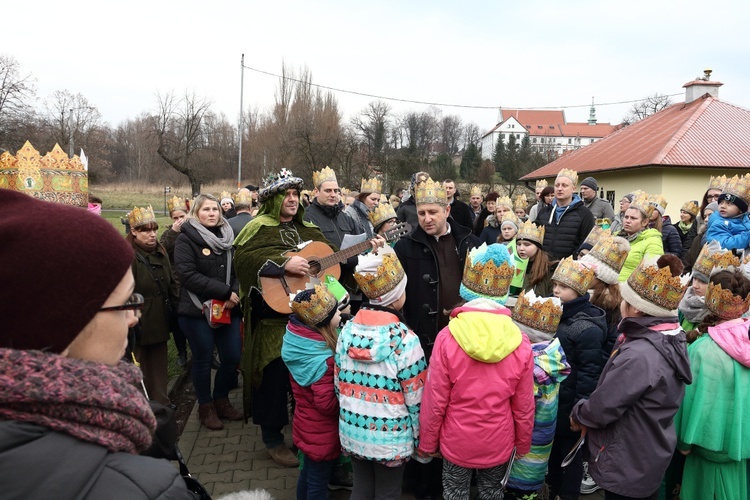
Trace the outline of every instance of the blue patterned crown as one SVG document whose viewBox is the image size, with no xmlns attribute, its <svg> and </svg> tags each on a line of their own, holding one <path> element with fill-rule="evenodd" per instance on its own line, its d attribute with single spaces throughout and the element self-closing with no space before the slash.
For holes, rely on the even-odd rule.
<svg viewBox="0 0 750 500">
<path fill-rule="evenodd" d="M 261 203 L 279 193 L 286 191 L 287 189 L 294 188 L 301 190 L 303 183 L 302 179 L 293 175 L 291 171 L 283 167 L 280 172 L 276 174 L 270 174 L 263 180 L 263 187 L 259 193 L 259 200 Z"/>
</svg>

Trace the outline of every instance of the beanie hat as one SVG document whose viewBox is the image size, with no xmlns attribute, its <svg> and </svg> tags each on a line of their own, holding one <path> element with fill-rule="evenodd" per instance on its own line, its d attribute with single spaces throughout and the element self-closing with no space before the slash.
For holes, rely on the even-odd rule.
<svg viewBox="0 0 750 500">
<path fill-rule="evenodd" d="M 740 215 L 745 214 L 748 210 L 748 203 L 740 197 L 733 194 L 726 193 L 722 193 L 719 198 L 719 201 L 727 201 L 737 206 L 740 211 Z"/>
<path fill-rule="evenodd" d="M 0 206 L 4 207 L 0 215 L 0 258 L 5 264 L 0 267 L 0 341 L 0 347 L 24 350 L 44 350 L 59 353 L 65 350 L 97 313 L 131 266 L 134 256 L 134 250 L 108 221 L 83 209 L 39 200 L 23 193 L 0 189 Z"/>
<path fill-rule="evenodd" d="M 581 186 L 585 186 L 595 191 L 598 191 L 598 185 L 596 179 L 592 177 L 587 177 L 581 182 Z"/>
</svg>

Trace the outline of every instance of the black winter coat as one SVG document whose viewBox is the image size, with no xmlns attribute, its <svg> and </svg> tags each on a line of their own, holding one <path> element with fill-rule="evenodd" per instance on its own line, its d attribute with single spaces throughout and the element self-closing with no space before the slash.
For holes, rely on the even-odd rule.
<svg viewBox="0 0 750 500">
<path fill-rule="evenodd" d="M 397 210 L 397 216 L 400 221 L 409 224 L 412 228 L 416 228 L 418 225 L 418 218 L 416 208 L 415 200 L 412 196 L 404 202 L 400 204 Z"/>
<path fill-rule="evenodd" d="M 11 499 L 22 498 L 34 499 L 53 498 L 61 500 L 71 499 L 99 499 L 106 498 L 171 500 L 196 498 L 186 487 L 176 468 L 169 461 L 134 455 L 123 452 L 111 453 L 105 447 L 77 439 L 69 435 L 30 423 L 11 421 L 0 422 L 0 481 L 3 498 Z"/>
<path fill-rule="evenodd" d="M 571 203 L 557 222 L 554 215 L 555 205 L 546 206 L 540 210 L 535 221 L 537 225 L 544 225 L 545 231 L 543 249 L 549 253 L 553 260 L 559 260 L 574 254 L 589 234 L 595 223 L 594 217 L 590 211 L 581 201 Z"/>
<path fill-rule="evenodd" d="M 445 305 L 439 303 L 438 285 L 440 278 L 437 258 L 427 238 L 434 238 L 425 232 L 418 224 L 407 236 L 403 237 L 395 244 L 394 249 L 405 271 L 407 277 L 406 298 L 403 313 L 407 325 L 417 334 L 423 347 L 431 347 L 438 333 L 438 315 L 443 313 L 443 308 L 452 304 Z M 461 269 L 463 269 L 468 250 L 479 245 L 479 239 L 467 228 L 449 220 L 452 234 L 456 242 Z"/>
<path fill-rule="evenodd" d="M 607 319 L 604 310 L 590 303 L 588 294 L 563 304 L 562 317 L 555 336 L 559 339 L 571 369 L 570 375 L 560 385 L 557 425 L 569 429 L 569 416 L 575 403 L 581 399 L 587 399 L 594 390 L 605 363 L 603 352 L 607 343 L 608 331 Z"/>
<path fill-rule="evenodd" d="M 681 253 L 683 264 L 687 265 L 686 260 L 691 248 L 693 241 L 698 233 L 698 223 L 694 220 L 686 234 L 679 229 L 679 222 L 672 225 L 676 230 L 681 240 L 682 246 L 682 255 Z"/>
<path fill-rule="evenodd" d="M 455 198 L 451 206 L 451 211 L 450 215 L 453 219 L 453 220 L 461 225 L 470 229 L 473 229 L 473 221 L 471 208 L 465 203 Z"/>
<path fill-rule="evenodd" d="M 177 311 L 179 315 L 198 317 L 202 316 L 201 310 L 196 307 L 188 294 L 188 290 L 197 295 L 198 300 L 202 303 L 209 299 L 222 300 L 228 300 L 233 292 L 239 294 L 239 285 L 233 267 L 230 271 L 230 284 L 226 285 L 227 263 L 227 253 L 215 254 L 208 246 L 198 231 L 186 222 L 182 227 L 175 244 L 174 255 L 175 266 L 181 286 Z M 232 316 L 241 314 L 238 306 L 232 309 Z"/>
</svg>

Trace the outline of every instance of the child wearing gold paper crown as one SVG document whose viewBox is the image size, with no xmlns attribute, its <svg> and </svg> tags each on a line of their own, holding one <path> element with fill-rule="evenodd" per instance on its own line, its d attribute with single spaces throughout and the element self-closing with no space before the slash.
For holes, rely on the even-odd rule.
<svg viewBox="0 0 750 500">
<path fill-rule="evenodd" d="M 281 350 L 281 357 L 289 369 L 291 385 L 295 400 L 293 442 L 305 455 L 297 486 L 297 500 L 327 499 L 329 478 L 341 451 L 338 433 L 339 404 L 334 389 L 334 354 L 337 338 L 337 329 L 341 319 L 336 298 L 324 285 L 318 285 L 314 288 L 305 290 L 297 294 L 291 304 L 293 313 L 289 319 Z"/>
<path fill-rule="evenodd" d="M 552 288 L 551 275 L 552 271 L 549 256 L 542 248 L 544 236 L 544 226 L 539 226 L 526 220 L 520 227 L 513 248 L 513 252 L 516 268 L 516 273 L 511 284 L 510 293 L 515 296 L 522 291 L 528 292 L 533 290 L 537 296 L 546 297 L 552 295 Z"/>
</svg>

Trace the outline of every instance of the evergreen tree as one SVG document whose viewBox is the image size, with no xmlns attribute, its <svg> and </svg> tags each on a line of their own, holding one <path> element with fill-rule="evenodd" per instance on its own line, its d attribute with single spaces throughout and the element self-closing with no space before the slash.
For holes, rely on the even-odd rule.
<svg viewBox="0 0 750 500">
<path fill-rule="evenodd" d="M 475 178 L 481 163 L 481 154 L 476 144 L 470 143 L 467 147 L 462 158 L 460 166 L 460 172 L 461 178 L 469 182 L 475 182 Z"/>
<path fill-rule="evenodd" d="M 502 134 L 498 134 L 498 136 L 493 153 L 492 160 L 495 166 L 496 171 L 499 171 L 500 165 L 504 161 L 505 155 L 505 146 Z"/>
</svg>

